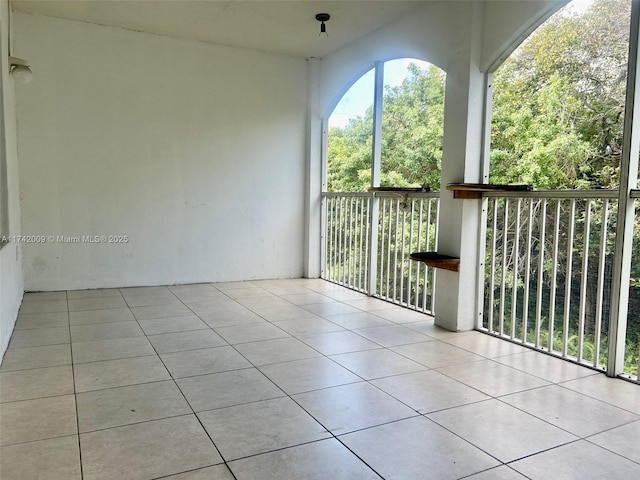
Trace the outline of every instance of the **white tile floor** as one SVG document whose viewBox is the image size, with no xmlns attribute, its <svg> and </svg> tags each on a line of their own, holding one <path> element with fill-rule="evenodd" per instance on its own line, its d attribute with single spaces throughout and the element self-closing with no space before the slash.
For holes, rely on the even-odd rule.
<svg viewBox="0 0 640 480">
<path fill-rule="evenodd" d="M 454 334 L 435 327 L 429 317 L 317 280 L 281 280 L 197 285 L 38 293 L 26 294 L 9 348 L 0 369 L 0 479 L 147 479 L 389 479 L 640 479 L 640 387 L 476 332 Z"/>
</svg>

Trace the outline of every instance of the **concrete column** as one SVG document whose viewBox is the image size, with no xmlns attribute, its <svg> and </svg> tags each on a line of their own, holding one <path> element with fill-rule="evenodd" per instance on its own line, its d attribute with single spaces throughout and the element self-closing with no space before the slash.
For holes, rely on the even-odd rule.
<svg viewBox="0 0 640 480">
<path fill-rule="evenodd" d="M 446 184 L 463 182 L 482 183 L 482 162 L 485 88 L 484 75 L 479 68 L 482 7 L 475 5 L 470 15 L 470 42 L 466 49 L 461 49 L 458 56 L 447 73 L 441 189 L 438 246 L 439 253 L 460 257 L 459 272 L 437 270 L 435 297 L 435 324 L 452 331 L 472 330 L 477 321 L 478 269 L 482 253 L 479 248 L 481 200 L 453 200 L 453 192 L 446 190 Z"/>
<path fill-rule="evenodd" d="M 320 60 L 311 57 L 308 61 L 307 74 L 307 92 L 308 96 L 306 138 L 306 189 L 305 202 L 304 263 L 304 278 L 316 278 L 320 277 L 321 261 L 320 257 L 321 247 L 321 207 L 322 169 L 321 161 L 322 123 L 319 108 L 320 72 Z"/>
</svg>

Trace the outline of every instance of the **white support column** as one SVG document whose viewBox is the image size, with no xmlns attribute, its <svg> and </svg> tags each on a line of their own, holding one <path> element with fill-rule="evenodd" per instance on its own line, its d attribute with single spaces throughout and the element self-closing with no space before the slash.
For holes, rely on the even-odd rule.
<svg viewBox="0 0 640 480">
<path fill-rule="evenodd" d="M 488 199 L 484 198 L 480 200 L 481 204 L 479 222 L 478 245 L 478 254 L 479 258 L 477 271 L 476 290 L 476 327 L 481 327 L 483 323 L 484 302 L 485 264 L 485 258 L 487 223 Z M 482 127 L 483 125 L 482 142 L 481 179 L 481 183 L 489 183 L 491 135 L 492 102 L 493 92 L 493 73 L 489 72 L 484 75 L 484 87 L 483 110 Z"/>
<path fill-rule="evenodd" d="M 371 187 L 380 187 L 381 157 L 382 117 L 383 106 L 384 80 L 384 62 L 375 62 L 375 69 L 374 95 L 373 114 L 373 131 L 371 175 Z M 369 241 L 370 248 L 368 262 L 368 295 L 374 295 L 378 292 L 376 288 L 378 275 L 377 269 L 378 247 L 379 199 L 374 195 L 370 200 L 370 218 Z"/>
<path fill-rule="evenodd" d="M 620 163 L 620 182 L 618 202 L 618 216 L 617 220 L 610 321 L 607 372 L 607 376 L 617 376 L 623 372 L 625 351 L 633 235 L 633 229 L 635 217 L 634 199 L 630 196 L 631 190 L 636 188 L 638 175 L 638 159 L 640 152 L 640 82 L 638 78 L 640 17 L 640 0 L 634 0 L 632 6 L 630 34 L 625 115 L 623 134 L 622 156 Z"/>
<path fill-rule="evenodd" d="M 444 188 L 449 183 L 465 182 L 478 183 L 482 181 L 482 160 L 485 100 L 485 76 L 479 69 L 483 5 L 473 1 L 469 13 L 469 43 L 465 49 L 461 49 L 459 60 L 447 72 L 443 153 L 441 181 L 440 214 L 438 249 L 439 253 L 460 257 L 459 273 L 438 269 L 435 297 L 437 307 L 435 324 L 453 331 L 471 330 L 477 326 L 479 264 L 482 258 L 479 249 L 481 201 L 453 199 L 453 193 Z"/>
<path fill-rule="evenodd" d="M 305 257 L 303 274 L 307 278 L 319 278 L 321 270 L 321 244 L 322 240 L 321 221 L 321 195 L 323 179 L 322 166 L 322 122 L 319 109 L 320 69 L 320 59 L 310 58 L 307 65 L 307 87 L 308 97 L 306 134 L 307 138 L 306 147 L 306 181 L 305 212 L 304 253 Z"/>
</svg>

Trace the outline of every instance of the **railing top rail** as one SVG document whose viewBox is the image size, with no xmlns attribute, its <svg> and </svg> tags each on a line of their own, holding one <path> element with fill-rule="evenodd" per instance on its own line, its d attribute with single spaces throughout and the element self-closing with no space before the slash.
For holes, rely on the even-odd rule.
<svg viewBox="0 0 640 480">
<path fill-rule="evenodd" d="M 560 199 L 566 198 L 589 199 L 610 198 L 608 199 L 618 198 L 618 190 L 606 189 L 579 189 L 577 190 L 547 190 L 517 191 L 512 192 L 504 191 L 489 191 L 483 192 L 483 197 L 494 197 L 523 198 L 537 198 Z"/>
<path fill-rule="evenodd" d="M 440 192 L 413 192 L 391 191 L 389 192 L 322 192 L 322 197 L 327 198 L 363 197 L 366 198 L 370 197 L 387 198 L 402 198 L 406 197 L 409 198 L 440 198 Z"/>
<path fill-rule="evenodd" d="M 374 196 L 371 192 L 322 192 L 321 195 L 325 198 L 333 198 L 356 197 L 362 197 L 366 198 Z"/>
</svg>

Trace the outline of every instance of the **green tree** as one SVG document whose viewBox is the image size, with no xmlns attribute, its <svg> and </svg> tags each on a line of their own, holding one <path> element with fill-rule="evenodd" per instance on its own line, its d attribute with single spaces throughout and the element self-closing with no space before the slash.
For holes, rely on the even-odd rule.
<svg viewBox="0 0 640 480">
<path fill-rule="evenodd" d="M 542 189 L 617 187 L 622 138 L 630 9 L 630 0 L 595 1 L 585 13 L 578 15 L 569 10 L 556 14 L 534 32 L 495 73 L 492 127 L 491 170 L 490 178 L 493 183 L 528 183 Z"/>
<path fill-rule="evenodd" d="M 445 73 L 433 65 L 423 69 L 412 63 L 408 67 L 408 75 L 398 87 L 386 86 L 383 98 L 381 184 L 385 186 L 427 186 L 434 190 L 439 190 L 442 155 L 442 145 L 444 114 L 444 97 Z"/>
<path fill-rule="evenodd" d="M 442 143 L 444 112 L 444 73 L 436 67 L 421 68 L 412 63 L 408 68 L 408 75 L 398 87 L 386 86 L 383 99 L 381 186 L 407 187 L 428 186 L 435 190 L 439 189 L 442 153 Z M 364 116 L 351 119 L 345 127 L 332 127 L 328 133 L 328 191 L 364 192 L 370 187 L 373 132 L 373 108 L 369 107 Z"/>
</svg>

